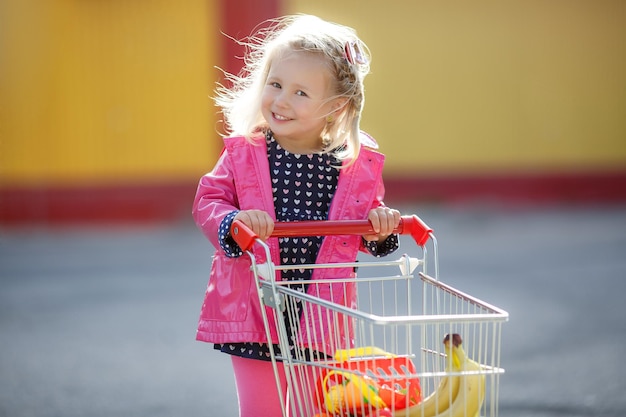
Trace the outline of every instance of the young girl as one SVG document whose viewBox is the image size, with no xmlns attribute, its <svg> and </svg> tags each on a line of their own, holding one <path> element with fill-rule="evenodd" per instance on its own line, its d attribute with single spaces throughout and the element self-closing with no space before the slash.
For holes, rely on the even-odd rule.
<svg viewBox="0 0 626 417">
<path fill-rule="evenodd" d="M 400 212 L 383 205 L 384 188 L 382 178 L 384 156 L 376 151 L 377 143 L 358 128 L 364 101 L 363 79 L 369 71 L 368 49 L 352 29 L 307 15 L 280 18 L 249 40 L 244 70 L 238 76 L 226 75 L 232 87 L 221 86 L 217 91 L 216 104 L 221 107 L 228 135 L 220 158 L 213 170 L 201 178 L 193 206 L 193 216 L 198 226 L 216 248 L 197 333 L 197 340 L 209 342 L 232 358 L 241 416 L 272 417 L 282 415 L 269 353 L 269 347 L 264 328 L 250 261 L 230 236 L 230 226 L 234 220 L 240 220 L 268 243 L 274 264 L 354 262 L 360 250 L 382 257 L 398 248 L 398 238 L 393 232 L 400 222 Z M 361 236 L 312 236 L 305 239 L 270 238 L 275 221 L 321 220 L 369 219 L 376 234 Z M 282 271 L 282 280 L 303 280 L 330 278 L 337 270 L 319 269 L 309 270 Z M 354 276 L 354 270 L 348 269 L 335 276 Z M 346 305 L 354 304 L 354 299 L 338 300 Z M 301 255 L 296 259 L 288 255 L 297 251 Z M 263 253 L 254 253 L 263 262 Z"/>
</svg>

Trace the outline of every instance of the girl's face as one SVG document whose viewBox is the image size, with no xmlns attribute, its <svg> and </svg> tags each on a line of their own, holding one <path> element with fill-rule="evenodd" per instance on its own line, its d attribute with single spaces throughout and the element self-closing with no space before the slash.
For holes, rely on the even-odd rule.
<svg viewBox="0 0 626 417">
<path fill-rule="evenodd" d="M 261 111 L 271 130 L 277 142 L 289 152 L 302 154 L 320 151 L 322 146 L 321 134 L 327 122 L 327 117 L 340 107 L 341 99 L 328 100 L 333 94 L 331 74 L 325 64 L 316 54 L 301 52 L 294 52 L 278 58 L 272 63 L 268 75 L 262 96 Z"/>
</svg>

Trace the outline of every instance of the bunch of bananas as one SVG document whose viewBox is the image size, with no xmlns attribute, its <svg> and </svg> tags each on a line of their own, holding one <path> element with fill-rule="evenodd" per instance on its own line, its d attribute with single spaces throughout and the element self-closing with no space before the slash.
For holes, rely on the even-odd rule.
<svg viewBox="0 0 626 417">
<path fill-rule="evenodd" d="M 456 375 L 447 375 L 442 378 L 436 390 L 419 404 L 394 413 L 394 417 L 472 417 L 479 416 L 485 393 L 485 375 L 481 373 L 481 365 L 467 356 L 462 346 L 461 336 L 457 334 L 447 335 L 443 341 L 447 355 L 446 362 L 446 371 Z"/>
</svg>

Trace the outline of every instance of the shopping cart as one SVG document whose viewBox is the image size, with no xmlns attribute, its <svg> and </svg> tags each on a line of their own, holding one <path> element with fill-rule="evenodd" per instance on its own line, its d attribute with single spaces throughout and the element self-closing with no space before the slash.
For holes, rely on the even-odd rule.
<svg viewBox="0 0 626 417">
<path fill-rule="evenodd" d="M 403 255 L 395 261 L 379 260 L 337 264 L 320 264 L 276 265 L 271 262 L 270 248 L 241 222 L 234 222 L 231 231 L 233 238 L 250 257 L 259 292 L 267 338 L 272 341 L 270 351 L 284 417 L 343 416 L 408 416 L 415 417 L 444 416 L 453 417 L 498 416 L 499 377 L 505 371 L 500 366 L 501 327 L 508 319 L 508 313 L 439 281 L 437 243 L 431 229 L 417 216 L 403 216 L 395 233 L 410 236 L 416 245 L 417 256 Z M 276 223 L 272 237 L 290 237 L 341 235 L 363 235 L 373 232 L 371 224 L 366 221 L 311 221 Z M 293 268 L 326 270 L 307 281 L 280 281 L 280 271 Z M 426 269 L 434 265 L 433 274 Z"/>
</svg>

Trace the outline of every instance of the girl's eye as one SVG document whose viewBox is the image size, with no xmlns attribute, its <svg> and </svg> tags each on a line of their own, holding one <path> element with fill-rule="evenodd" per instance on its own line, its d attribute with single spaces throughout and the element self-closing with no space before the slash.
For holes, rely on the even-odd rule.
<svg viewBox="0 0 626 417">
<path fill-rule="evenodd" d="M 271 81 L 270 86 L 277 88 L 281 88 L 281 85 L 277 82 L 272 82 Z"/>
<path fill-rule="evenodd" d="M 307 94 L 301 90 L 299 90 L 295 93 L 300 96 L 307 97 Z"/>
</svg>

